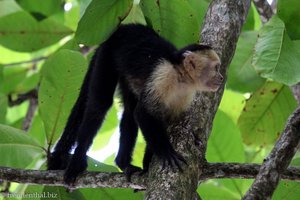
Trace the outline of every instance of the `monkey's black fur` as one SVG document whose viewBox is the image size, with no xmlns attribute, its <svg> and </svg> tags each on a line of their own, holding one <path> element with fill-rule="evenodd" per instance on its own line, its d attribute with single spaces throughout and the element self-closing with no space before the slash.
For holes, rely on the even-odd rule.
<svg viewBox="0 0 300 200">
<path fill-rule="evenodd" d="M 153 153 L 163 160 L 167 164 L 180 167 L 180 162 L 185 162 L 183 158 L 175 152 L 166 135 L 166 128 L 167 124 L 160 111 L 160 105 L 152 105 L 155 109 L 150 109 L 146 102 L 148 97 L 144 89 L 147 81 L 162 59 L 169 61 L 174 66 L 180 64 L 184 58 L 183 53 L 188 50 L 191 51 L 198 51 L 212 49 L 208 46 L 202 45 L 190 45 L 178 51 L 175 46 L 161 37 L 151 29 L 145 26 L 132 24 L 120 26 L 96 51 L 92 59 L 81 89 L 78 99 L 72 110 L 63 133 L 48 161 L 48 169 L 66 169 L 64 180 L 68 183 L 73 183 L 79 173 L 83 172 L 87 166 L 87 160 L 86 153 L 93 141 L 94 137 L 101 125 L 107 112 L 113 103 L 113 96 L 118 83 L 124 106 L 124 111 L 122 115 L 120 126 L 120 145 L 118 154 L 116 158 L 116 164 L 129 175 L 134 172 L 141 169 L 130 164 L 133 150 L 136 140 L 138 129 L 140 127 L 147 144 L 144 160 L 144 169 L 147 170 Z M 69 160 L 69 152 L 77 141 L 77 146 L 71 160 Z M 136 85 L 141 88 L 133 88 L 128 84 L 132 81 L 137 81 Z"/>
</svg>

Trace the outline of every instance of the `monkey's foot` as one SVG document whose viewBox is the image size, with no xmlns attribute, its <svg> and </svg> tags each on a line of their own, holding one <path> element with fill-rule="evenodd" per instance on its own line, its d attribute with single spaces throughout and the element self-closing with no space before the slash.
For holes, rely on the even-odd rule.
<svg viewBox="0 0 300 200">
<path fill-rule="evenodd" d="M 74 156 L 73 157 L 66 170 L 64 176 L 64 182 L 69 185 L 74 185 L 77 177 L 78 177 L 78 175 L 82 173 L 86 170 L 87 166 L 87 162 L 86 157 L 83 158 Z"/>
<path fill-rule="evenodd" d="M 63 170 L 67 168 L 68 163 L 70 159 L 70 154 L 63 154 L 59 152 L 54 152 L 52 153 L 51 153 L 48 159 L 47 164 L 47 169 L 50 170 Z"/>
<path fill-rule="evenodd" d="M 181 173 L 183 170 L 181 166 L 181 162 L 182 163 L 186 165 L 187 165 L 187 163 L 183 157 L 175 151 L 172 149 L 168 149 L 170 150 L 165 153 L 166 154 L 160 155 L 160 157 L 162 160 L 162 166 L 161 171 L 164 170 L 167 165 L 169 165 L 173 170 L 177 167 Z"/>
<path fill-rule="evenodd" d="M 124 169 L 123 172 L 125 175 L 128 182 L 131 182 L 131 177 L 134 173 L 138 172 L 142 172 L 143 170 L 139 167 L 132 165 L 130 165 Z"/>
</svg>

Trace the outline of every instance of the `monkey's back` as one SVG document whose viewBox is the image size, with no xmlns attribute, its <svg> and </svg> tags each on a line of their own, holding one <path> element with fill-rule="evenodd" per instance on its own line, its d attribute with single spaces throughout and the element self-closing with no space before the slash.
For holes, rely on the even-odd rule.
<svg viewBox="0 0 300 200">
<path fill-rule="evenodd" d="M 121 76 L 124 75 L 145 79 L 151 74 L 161 59 L 168 60 L 172 62 L 176 59 L 175 58 L 176 47 L 166 40 L 158 35 L 155 31 L 150 28 L 143 25 L 137 24 L 130 24 L 128 25 L 123 25 L 119 27 L 103 45 L 103 48 L 110 52 L 111 59 L 114 63 L 114 65 Z"/>
</svg>

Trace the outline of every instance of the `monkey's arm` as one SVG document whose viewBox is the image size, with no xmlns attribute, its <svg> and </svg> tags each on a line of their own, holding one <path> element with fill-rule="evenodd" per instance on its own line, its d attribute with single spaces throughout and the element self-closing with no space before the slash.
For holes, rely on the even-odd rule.
<svg viewBox="0 0 300 200">
<path fill-rule="evenodd" d="M 166 128 L 162 121 L 158 117 L 153 114 L 155 113 L 150 113 L 145 107 L 145 105 L 141 102 L 139 102 L 136 108 L 135 112 L 137 121 L 141 129 L 147 144 L 147 147 L 151 149 L 152 152 L 160 158 L 163 162 L 163 169 L 168 163 L 172 167 L 176 166 L 181 170 L 180 162 L 186 163 L 183 157 L 175 151 L 170 143 L 166 133 Z"/>
</svg>

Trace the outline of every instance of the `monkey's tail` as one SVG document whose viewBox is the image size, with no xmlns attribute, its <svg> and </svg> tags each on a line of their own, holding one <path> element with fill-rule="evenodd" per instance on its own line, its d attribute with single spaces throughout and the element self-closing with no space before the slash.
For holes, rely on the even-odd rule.
<svg viewBox="0 0 300 200">
<path fill-rule="evenodd" d="M 51 155 L 49 149 L 48 156 L 48 169 L 54 170 L 57 169 L 65 169 L 68 162 L 69 156 L 69 152 L 72 148 L 76 142 L 77 132 L 82 121 L 87 100 L 88 94 L 88 89 L 91 77 L 93 70 L 92 62 L 89 66 L 85 77 L 82 85 L 80 91 L 79 95 L 72 109 L 61 137 L 55 147 L 54 151 Z"/>
<path fill-rule="evenodd" d="M 54 151 L 48 159 L 48 169 L 65 169 L 68 162 L 69 156 L 69 152 L 75 144 L 77 140 L 79 132 L 80 127 L 87 125 L 84 118 L 94 116 L 94 114 L 89 113 L 92 111 L 98 111 L 97 115 L 101 118 L 98 122 L 93 124 L 88 128 L 93 128 L 95 131 L 100 126 L 104 118 L 107 111 L 112 104 L 113 96 L 118 79 L 118 75 L 110 62 L 110 59 L 104 55 L 103 45 L 97 49 L 91 61 L 89 66 L 81 88 L 80 93 L 74 106 L 73 107 L 68 119 L 62 135 L 56 146 Z M 93 130 L 90 134 L 86 129 L 87 137 L 95 134 Z"/>
</svg>

